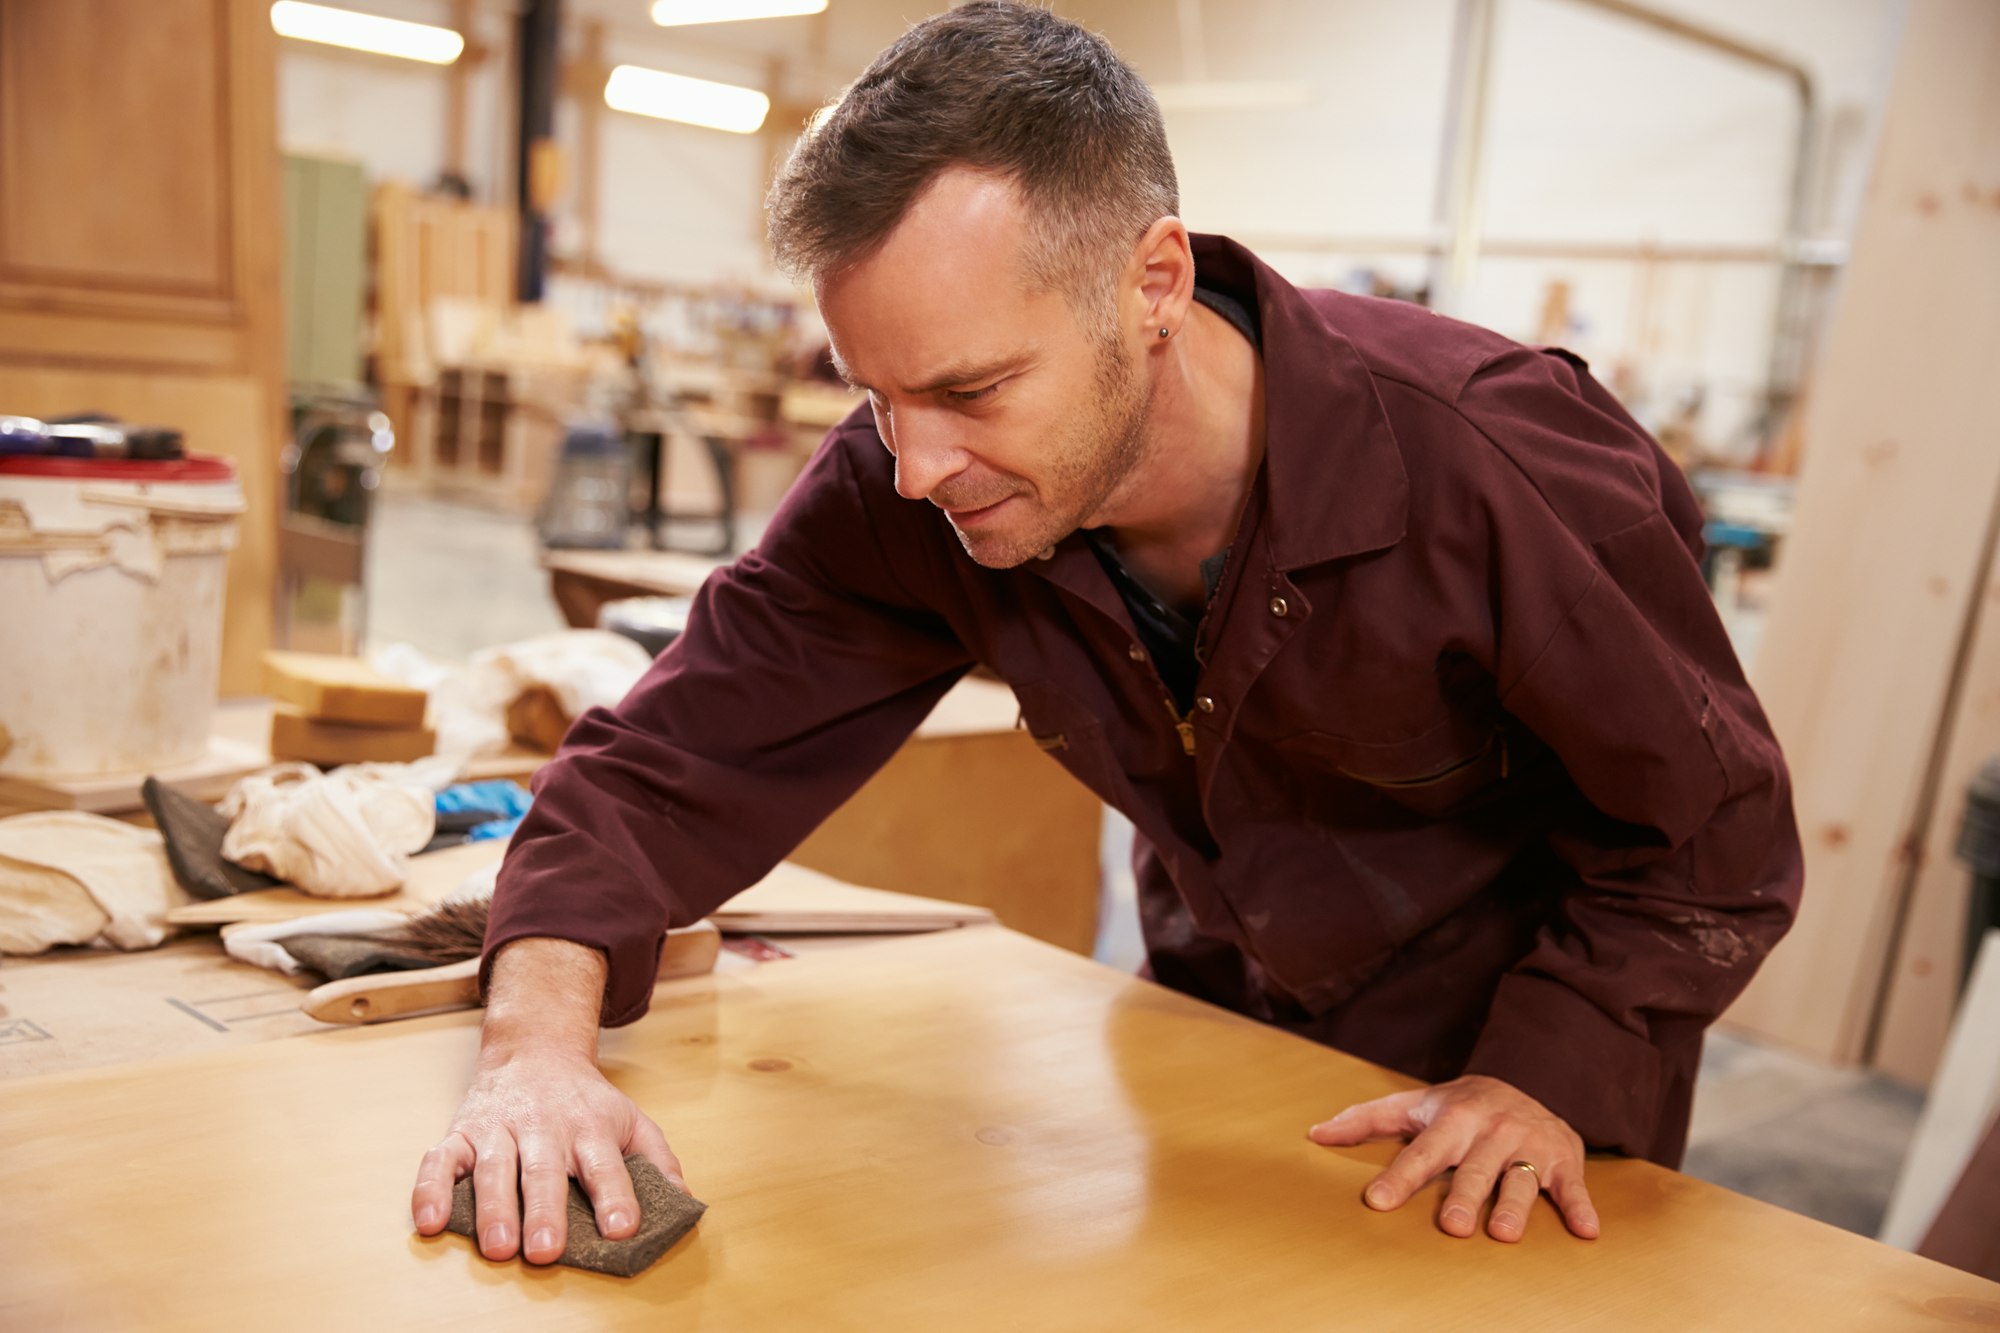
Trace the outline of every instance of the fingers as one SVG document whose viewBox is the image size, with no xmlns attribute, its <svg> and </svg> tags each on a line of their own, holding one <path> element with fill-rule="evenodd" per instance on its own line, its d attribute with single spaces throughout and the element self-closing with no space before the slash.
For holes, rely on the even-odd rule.
<svg viewBox="0 0 2000 1333">
<path fill-rule="evenodd" d="M 453 1187 L 472 1167 L 474 1159 L 473 1147 L 462 1135 L 454 1131 L 425 1154 L 421 1161 L 411 1201 L 413 1221 L 420 1235 L 435 1235 L 444 1228 L 449 1220 Z"/>
<path fill-rule="evenodd" d="M 623 1151 L 629 1153 L 635 1152 L 644 1157 L 660 1170 L 669 1182 L 684 1193 L 691 1193 L 685 1179 L 684 1170 L 677 1156 L 671 1149 L 662 1131 L 649 1117 L 642 1114 L 637 1117 L 633 1132 Z"/>
<path fill-rule="evenodd" d="M 520 1190 L 523 1204 L 521 1253 L 529 1262 L 541 1264 L 554 1262 L 561 1254 L 566 1244 L 568 1172 L 562 1147 L 541 1134 L 524 1135 L 520 1141 Z M 483 1221 L 479 1230 L 483 1237 L 487 1232 Z M 483 1190 L 478 1197 L 483 1207 Z"/>
<path fill-rule="evenodd" d="M 1365 1190 L 1364 1198 L 1369 1206 L 1381 1211 L 1390 1211 L 1400 1207 L 1443 1171 L 1461 1161 L 1469 1144 L 1454 1120 L 1442 1120 L 1417 1136 Z"/>
<path fill-rule="evenodd" d="M 1421 1128 L 1414 1118 L 1418 1107 L 1428 1089 L 1418 1088 L 1352 1106 L 1308 1130 L 1310 1140 L 1326 1146 L 1350 1146 L 1381 1138 L 1404 1137 L 1414 1134 Z"/>
<path fill-rule="evenodd" d="M 593 1203 L 598 1231 L 607 1239 L 625 1239 L 636 1232 L 639 1224 L 639 1207 L 631 1180 L 621 1155 L 609 1140 L 579 1142 L 577 1149 L 577 1175 Z"/>
<path fill-rule="evenodd" d="M 1499 1192 L 1487 1229 L 1494 1239 L 1510 1243 L 1519 1241 L 1524 1233 L 1528 1215 L 1540 1191 L 1540 1179 L 1534 1172 L 1510 1164 L 1500 1173 Z"/>
<path fill-rule="evenodd" d="M 1601 1230 L 1599 1219 L 1584 1182 L 1582 1165 L 1560 1167 L 1550 1180 L 1549 1191 L 1572 1233 L 1582 1239 L 1597 1239 Z"/>
<path fill-rule="evenodd" d="M 513 1257 L 518 1247 L 519 1229 L 517 1184 L 518 1154 L 514 1139 L 507 1133 L 497 1133 L 475 1145 L 477 1156 L 473 1169 L 475 1204 L 475 1239 L 482 1253 L 490 1260 L 505 1260 Z"/>
<path fill-rule="evenodd" d="M 1474 1145 L 1454 1173 L 1451 1186 L 1439 1215 L 1439 1227 L 1448 1234 L 1462 1238 L 1472 1237 L 1477 1231 L 1480 1217 L 1511 1157 L 1508 1146 L 1489 1137 Z"/>
</svg>

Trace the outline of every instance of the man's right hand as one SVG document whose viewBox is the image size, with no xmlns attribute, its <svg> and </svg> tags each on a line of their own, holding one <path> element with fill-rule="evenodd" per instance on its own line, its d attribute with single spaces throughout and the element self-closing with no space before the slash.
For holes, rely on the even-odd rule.
<svg viewBox="0 0 2000 1333">
<path fill-rule="evenodd" d="M 565 1248 L 567 1182 L 574 1175 L 593 1201 L 598 1231 L 610 1240 L 630 1237 L 639 1226 L 638 1204 L 622 1158 L 636 1152 L 654 1163 L 671 1182 L 685 1191 L 681 1168 L 658 1126 L 604 1078 L 595 1065 L 597 1027 L 606 971 L 602 953 L 571 942 L 537 938 L 513 942 L 496 959 L 476 1074 L 446 1136 L 422 1158 L 411 1203 L 417 1231 L 434 1236 L 449 1220 L 454 1183 L 471 1173 L 475 1184 L 477 1244 L 488 1260 L 507 1260 L 519 1252 L 534 1263 L 552 1263 Z"/>
</svg>

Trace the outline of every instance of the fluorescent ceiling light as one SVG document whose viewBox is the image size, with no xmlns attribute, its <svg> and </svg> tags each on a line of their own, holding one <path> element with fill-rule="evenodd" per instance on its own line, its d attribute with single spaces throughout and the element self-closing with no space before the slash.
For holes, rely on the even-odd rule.
<svg viewBox="0 0 2000 1333">
<path fill-rule="evenodd" d="M 769 98 L 762 92 L 734 85 L 720 83 L 623 64 L 612 71 L 603 94 L 607 105 L 617 110 L 737 133 L 751 134 L 760 128 L 770 108 Z"/>
<path fill-rule="evenodd" d="M 661 27 L 817 14 L 827 9 L 829 0 L 656 0 L 651 10 L 653 21 Z"/>
<path fill-rule="evenodd" d="M 454 30 L 291 0 L 279 0 L 271 6 L 272 28 L 281 36 L 440 65 L 452 64 L 464 50 L 464 37 Z"/>
</svg>

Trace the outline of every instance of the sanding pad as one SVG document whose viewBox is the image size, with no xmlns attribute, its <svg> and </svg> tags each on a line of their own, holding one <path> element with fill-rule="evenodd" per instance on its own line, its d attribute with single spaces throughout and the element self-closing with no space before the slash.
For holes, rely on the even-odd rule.
<svg viewBox="0 0 2000 1333">
<path fill-rule="evenodd" d="M 640 1227 L 632 1237 L 622 1240 L 607 1240 L 597 1230 L 595 1211 L 584 1189 L 574 1178 L 569 1182 L 566 1246 L 556 1262 L 564 1265 L 620 1276 L 634 1276 L 653 1264 L 679 1239 L 694 1228 L 707 1206 L 674 1187 L 651 1162 L 636 1154 L 625 1158 L 640 1208 Z M 475 1239 L 475 1196 L 471 1176 L 456 1182 L 448 1230 Z"/>
</svg>

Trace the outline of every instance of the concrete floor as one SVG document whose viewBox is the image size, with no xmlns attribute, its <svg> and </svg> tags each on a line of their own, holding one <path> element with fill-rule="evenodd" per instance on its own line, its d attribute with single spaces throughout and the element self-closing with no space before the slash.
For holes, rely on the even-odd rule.
<svg viewBox="0 0 2000 1333">
<path fill-rule="evenodd" d="M 1727 1033 L 1713 1033 L 1704 1055 L 1685 1170 L 1698 1177 L 1862 1234 L 1873 1235 L 1879 1226 L 1922 1106 L 1921 1094 L 1884 1079 L 1828 1066 Z M 366 639 L 371 648 L 404 641 L 438 658 L 461 659 L 480 648 L 562 628 L 537 559 L 535 534 L 527 521 L 391 491 L 380 497 L 370 541 Z M 1141 957 L 1128 857 L 1130 827 L 1114 814 L 1108 818 L 1105 841 L 1105 912 L 1098 954 L 1106 963 L 1130 970 Z M 1737 615 L 1730 626 L 1740 645 L 1754 644 L 1757 625 Z"/>
</svg>

